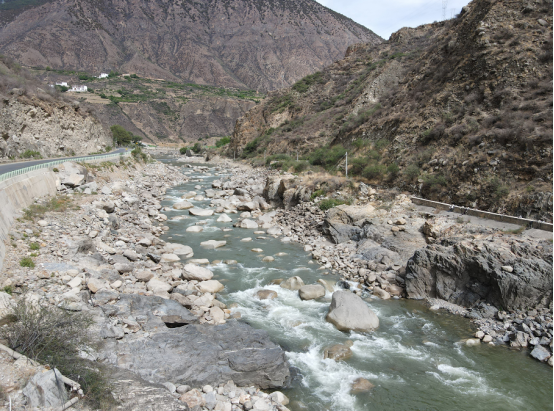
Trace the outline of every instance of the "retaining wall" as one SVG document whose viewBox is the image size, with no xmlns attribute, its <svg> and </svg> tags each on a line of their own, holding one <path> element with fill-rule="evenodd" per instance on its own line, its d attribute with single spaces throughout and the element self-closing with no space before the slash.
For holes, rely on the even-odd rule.
<svg viewBox="0 0 554 411">
<path fill-rule="evenodd" d="M 535 229 L 539 229 L 552 232 L 553 230 L 553 224 L 533 220 L 524 218 L 519 218 L 511 216 L 489 212 L 468 208 L 465 215 L 468 215 L 517 225 L 524 226 L 529 226 Z M 415 204 L 432 207 L 443 210 L 449 210 L 451 206 L 450 204 L 443 203 L 424 199 L 416 197 L 411 197 L 411 201 Z M 455 205 L 453 211 L 462 214 L 466 208 L 456 206 Z"/>
<path fill-rule="evenodd" d="M 36 199 L 47 196 L 54 196 L 57 192 L 56 180 L 58 179 L 57 174 L 52 171 L 52 168 L 60 162 L 59 160 L 54 163 L 44 165 L 44 168 L 30 171 L 12 177 L 0 182 L 0 272 L 3 267 L 3 263 L 6 253 L 6 243 L 9 236 L 9 232 L 14 221 L 19 215 L 20 211 L 30 206 Z M 89 159 L 81 159 L 78 161 L 90 163 L 106 161 L 105 157 L 99 158 L 92 157 Z M 114 156 L 108 161 L 119 163 L 120 156 Z M 122 156 L 129 157 L 128 152 Z"/>
</svg>

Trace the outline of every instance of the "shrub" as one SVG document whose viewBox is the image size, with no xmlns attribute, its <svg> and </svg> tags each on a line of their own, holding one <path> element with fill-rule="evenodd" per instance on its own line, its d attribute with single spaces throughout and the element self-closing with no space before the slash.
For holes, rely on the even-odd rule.
<svg viewBox="0 0 554 411">
<path fill-rule="evenodd" d="M 326 194 L 324 190 L 320 189 L 315 191 L 311 194 L 310 200 L 311 198 L 312 202 L 314 199 L 318 197 L 323 196 Z"/>
<path fill-rule="evenodd" d="M 74 313 L 65 309 L 39 303 L 33 303 L 23 296 L 12 308 L 10 315 L 12 321 L 0 329 L 0 339 L 6 340 L 9 347 L 18 352 L 34 360 L 58 369 L 65 376 L 81 384 L 84 395 L 84 401 L 91 407 L 95 409 L 111 409 L 115 404 L 115 400 L 111 394 L 107 375 L 90 362 L 79 357 L 79 353 L 88 349 L 92 344 L 92 340 L 88 331 L 93 322 L 92 317 L 87 312 L 80 312 Z"/>
<path fill-rule="evenodd" d="M 142 160 L 143 162 L 147 162 L 148 158 L 148 156 L 144 153 L 143 153 L 141 148 L 139 147 L 135 147 L 131 152 L 132 156 L 138 161 Z"/>
<path fill-rule="evenodd" d="M 380 179 L 384 175 L 386 168 L 384 165 L 378 164 L 372 164 L 365 167 L 362 172 L 362 176 L 368 179 Z"/>
<path fill-rule="evenodd" d="M 403 171 L 403 175 L 412 181 L 417 179 L 420 175 L 420 171 L 419 167 L 415 164 L 409 164 Z"/>
<path fill-rule="evenodd" d="M 35 266 L 34 262 L 31 257 L 23 257 L 20 261 L 20 266 L 25 267 L 34 268 Z"/>
<path fill-rule="evenodd" d="M 291 161 L 292 158 L 289 155 L 285 154 L 275 154 L 266 158 L 266 165 L 268 165 L 272 162 L 275 161 Z"/>
<path fill-rule="evenodd" d="M 243 150 L 242 155 L 243 157 L 247 157 L 256 153 L 257 150 L 260 143 L 261 143 L 262 139 L 261 137 L 257 137 L 257 138 L 247 143 Z"/>
<path fill-rule="evenodd" d="M 35 242 L 36 243 L 31 243 L 30 245 L 30 249 L 33 250 L 39 250 L 40 248 L 39 244 Z"/>
<path fill-rule="evenodd" d="M 323 211 L 325 211 L 342 204 L 348 204 L 348 202 L 343 200 L 337 199 L 325 199 L 327 200 L 322 200 L 319 204 L 319 208 Z"/>
<path fill-rule="evenodd" d="M 186 153 L 188 149 L 187 147 L 183 147 L 179 149 L 180 154 L 182 154 L 182 155 L 186 154 Z"/>
<path fill-rule="evenodd" d="M 323 77 L 323 73 L 319 72 L 314 73 L 303 78 L 293 85 L 292 89 L 300 93 L 305 93 L 313 84 L 320 83 L 325 83 L 325 79 Z"/>
<path fill-rule="evenodd" d="M 64 212 L 71 208 L 73 205 L 71 198 L 64 196 L 62 197 L 52 197 L 42 204 L 32 204 L 27 208 L 23 210 L 23 219 L 28 220 L 33 220 L 42 217 L 47 212 Z"/>
<path fill-rule="evenodd" d="M 216 142 L 216 147 L 222 147 L 230 143 L 231 139 L 231 138 L 226 136 L 222 138 Z"/>
<path fill-rule="evenodd" d="M 193 152 L 198 154 L 199 153 L 202 151 L 202 147 L 200 143 L 196 142 L 192 148 L 192 150 Z"/>
<path fill-rule="evenodd" d="M 309 164 L 309 162 L 307 161 L 295 161 L 293 166 L 295 171 L 295 172 L 300 173 L 308 168 Z"/>
<path fill-rule="evenodd" d="M 27 149 L 28 150 L 24 151 L 21 155 L 21 158 L 34 158 L 38 159 L 42 158 L 40 152 Z"/>
<path fill-rule="evenodd" d="M 308 159 L 312 165 L 320 165 L 327 169 L 333 169 L 346 153 L 346 151 L 342 145 L 336 145 L 331 147 L 327 146 L 317 149 L 308 157 Z"/>
<path fill-rule="evenodd" d="M 53 170 L 52 171 L 57 173 L 58 171 L 59 173 L 59 169 L 57 168 L 53 168 Z"/>
<path fill-rule="evenodd" d="M 393 177 L 395 177 L 398 175 L 399 171 L 399 166 L 395 163 L 391 163 L 387 168 L 387 173 Z"/>
</svg>

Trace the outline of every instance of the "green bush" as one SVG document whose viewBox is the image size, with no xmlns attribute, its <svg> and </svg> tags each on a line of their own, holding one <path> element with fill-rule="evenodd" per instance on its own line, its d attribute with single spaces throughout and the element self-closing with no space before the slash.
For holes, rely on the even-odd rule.
<svg viewBox="0 0 554 411">
<path fill-rule="evenodd" d="M 256 153 L 259 146 L 262 140 L 262 137 L 258 137 L 246 144 L 244 148 L 242 153 L 242 157 L 248 157 Z"/>
<path fill-rule="evenodd" d="M 378 179 L 382 178 L 385 172 L 386 168 L 384 165 L 375 163 L 376 164 L 371 164 L 365 167 L 362 172 L 362 176 L 368 179 Z"/>
<path fill-rule="evenodd" d="M 302 161 L 295 161 L 293 165 L 294 169 L 294 170 L 296 173 L 300 173 L 306 170 L 309 166 L 309 162 L 308 161 L 304 161 L 300 160 Z"/>
<path fill-rule="evenodd" d="M 196 142 L 192 148 L 192 150 L 193 152 L 198 154 L 199 153 L 202 151 L 202 147 L 200 143 Z"/>
<path fill-rule="evenodd" d="M 409 164 L 403 171 L 403 175 L 407 177 L 410 180 L 415 180 L 419 177 L 420 173 L 420 170 L 417 164 Z"/>
<path fill-rule="evenodd" d="M 325 199 L 327 200 L 322 200 L 319 204 L 319 208 L 323 211 L 325 211 L 342 204 L 348 204 L 348 202 L 343 200 L 337 199 Z"/>
<path fill-rule="evenodd" d="M 320 83 L 325 83 L 325 79 L 323 77 L 323 73 L 319 72 L 314 73 L 303 78 L 293 85 L 292 89 L 300 93 L 305 93 L 313 84 Z"/>
<path fill-rule="evenodd" d="M 310 200 L 311 198 L 312 202 L 314 199 L 318 197 L 323 196 L 326 194 L 324 190 L 320 189 L 315 191 L 311 194 Z"/>
<path fill-rule="evenodd" d="M 327 146 L 317 149 L 313 153 L 309 155 L 308 160 L 313 165 L 319 165 L 329 170 L 330 169 L 334 168 L 346 153 L 346 151 L 342 145 L 336 145 L 331 147 Z"/>
<path fill-rule="evenodd" d="M 231 138 L 226 136 L 222 138 L 216 142 L 216 147 L 219 148 L 224 146 L 230 143 L 231 139 Z"/>
<path fill-rule="evenodd" d="M 142 160 L 143 162 L 147 162 L 148 158 L 148 156 L 144 153 L 143 153 L 141 148 L 139 147 L 135 147 L 131 152 L 132 156 L 138 161 Z"/>
<path fill-rule="evenodd" d="M 187 147 L 183 147 L 179 149 L 180 154 L 182 154 L 182 155 L 186 154 L 186 153 L 188 149 Z"/>
<path fill-rule="evenodd" d="M 123 145 L 128 145 L 132 142 L 133 138 L 133 134 L 120 125 L 114 125 L 109 128 L 112 132 L 114 143 L 115 144 L 120 146 Z"/>
<path fill-rule="evenodd" d="M 370 160 L 366 157 L 357 157 L 352 159 L 349 163 L 349 173 L 353 175 L 361 175 L 364 168 L 368 165 L 369 161 Z"/>
<path fill-rule="evenodd" d="M 41 159 L 42 157 L 40 153 L 40 152 L 27 149 L 26 151 L 21 154 L 21 158 L 32 158 Z"/>
<path fill-rule="evenodd" d="M 31 243 L 30 245 L 30 249 L 33 250 L 39 250 L 40 248 L 39 244 L 35 242 L 36 243 Z"/>
<path fill-rule="evenodd" d="M 393 177 L 395 177 L 398 175 L 399 171 L 400 170 L 398 165 L 395 163 L 393 163 L 387 166 L 387 173 Z"/>
<path fill-rule="evenodd" d="M 23 267 L 34 268 L 35 266 L 34 262 L 31 257 L 23 257 L 20 261 L 20 266 Z"/>
</svg>

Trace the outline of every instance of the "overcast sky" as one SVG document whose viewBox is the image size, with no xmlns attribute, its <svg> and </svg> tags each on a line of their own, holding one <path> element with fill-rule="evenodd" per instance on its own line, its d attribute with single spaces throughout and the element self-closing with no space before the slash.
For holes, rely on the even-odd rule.
<svg viewBox="0 0 554 411">
<path fill-rule="evenodd" d="M 416 27 L 422 24 L 443 20 L 443 0 L 316 0 L 321 4 L 348 17 L 370 29 L 385 39 L 389 38 L 392 33 L 403 27 Z M 460 12 L 461 8 L 469 3 L 469 0 L 447 0 L 446 9 L 446 19 Z"/>
</svg>

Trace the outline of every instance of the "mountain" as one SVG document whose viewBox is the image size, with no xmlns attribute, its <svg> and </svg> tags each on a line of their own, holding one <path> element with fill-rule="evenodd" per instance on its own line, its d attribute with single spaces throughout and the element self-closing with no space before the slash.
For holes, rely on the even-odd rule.
<svg viewBox="0 0 554 411">
<path fill-rule="evenodd" d="M 271 94 L 237 122 L 229 149 L 248 157 L 270 156 L 268 162 L 298 152 L 314 166 L 322 166 L 333 172 L 345 172 L 345 155 L 348 151 L 349 174 L 367 182 L 394 187 L 436 200 L 500 212 L 552 220 L 552 5 L 550 0 L 523 2 L 516 0 L 474 0 L 455 18 L 447 21 L 399 30 L 387 41 L 376 45 L 368 43 L 351 46 L 343 59 L 283 90 Z M 304 166 L 285 161 L 285 165 Z"/>
<path fill-rule="evenodd" d="M 0 6 L 0 52 L 27 66 L 68 70 L 78 70 L 97 75 L 111 70 L 160 79 L 251 89 L 259 91 L 273 90 L 291 85 L 297 80 L 341 58 L 349 45 L 361 42 L 377 44 L 383 40 L 368 29 L 312 0 L 206 0 L 202 2 L 187 0 L 4 0 Z"/>
</svg>

